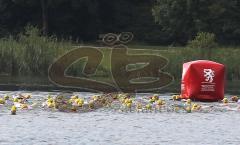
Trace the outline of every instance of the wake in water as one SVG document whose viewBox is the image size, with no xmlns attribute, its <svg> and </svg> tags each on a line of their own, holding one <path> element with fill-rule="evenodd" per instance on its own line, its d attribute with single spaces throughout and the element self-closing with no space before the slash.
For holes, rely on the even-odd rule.
<svg viewBox="0 0 240 145">
<path fill-rule="evenodd" d="M 237 96 L 228 97 L 219 102 L 213 103 L 194 102 L 188 98 L 187 100 L 181 99 L 179 95 L 173 95 L 171 98 L 170 96 L 167 98 L 157 94 L 146 96 L 142 96 L 140 97 L 136 95 L 120 93 L 115 93 L 94 95 L 90 97 L 86 98 L 71 94 L 70 93 L 66 94 L 50 95 L 46 96 L 42 99 L 38 100 L 37 96 L 29 94 L 23 94 L 19 93 L 21 94 L 7 95 L 0 98 L 0 105 L 2 109 L 9 110 L 14 116 L 17 111 L 26 110 L 31 110 L 39 108 L 50 111 L 75 112 L 87 112 L 96 110 L 102 108 L 122 112 L 141 112 L 145 113 L 150 112 L 173 112 L 182 113 L 201 112 L 224 111 L 240 111 L 240 102 Z"/>
</svg>

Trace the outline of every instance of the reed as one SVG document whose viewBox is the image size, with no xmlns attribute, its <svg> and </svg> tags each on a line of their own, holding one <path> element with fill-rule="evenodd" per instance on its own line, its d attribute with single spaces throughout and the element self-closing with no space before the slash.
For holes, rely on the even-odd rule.
<svg viewBox="0 0 240 145">
<path fill-rule="evenodd" d="M 55 36 L 45 37 L 40 35 L 40 30 L 35 27 L 27 26 L 24 32 L 19 34 L 15 37 L 11 36 L 4 38 L 0 39 L 0 59 L 1 73 L 6 73 L 12 75 L 37 75 L 46 76 L 48 70 L 49 64 L 51 64 L 54 60 L 56 58 L 72 48 L 72 44 L 67 41 L 57 41 L 57 38 Z"/>
<path fill-rule="evenodd" d="M 52 36 L 46 37 L 41 35 L 40 31 L 36 27 L 30 26 L 26 26 L 25 31 L 15 36 L 10 36 L 0 39 L 0 75 L 7 74 L 10 76 L 18 77 L 25 76 L 33 76 L 46 77 L 47 79 L 49 65 L 57 58 L 73 48 L 73 46 L 76 46 L 78 42 L 82 42 L 78 39 L 73 41 L 71 37 L 68 38 L 71 40 L 61 39 L 58 40 L 56 36 Z M 146 54 L 157 54 L 162 56 L 168 59 L 169 61 L 168 65 L 164 69 L 164 71 L 168 72 L 174 76 L 176 81 L 181 79 L 182 64 L 185 62 L 200 59 L 210 59 L 205 57 L 201 53 L 199 49 L 197 49 L 186 47 L 176 47 L 158 46 L 130 45 L 129 48 L 137 49 L 141 49 L 141 53 Z M 211 60 L 219 62 L 225 64 L 227 69 L 227 80 L 240 80 L 240 64 L 239 66 L 240 58 L 240 47 L 225 47 L 217 46 L 219 47 L 212 49 Z M 104 59 L 102 62 L 96 75 L 94 78 L 104 78 L 108 80 L 110 77 L 110 66 L 109 62 L 111 53 L 109 49 L 101 49 L 105 55 Z M 84 65 L 84 61 L 81 61 L 71 66 L 67 73 L 71 75 L 77 76 L 81 76 L 82 69 Z"/>
</svg>

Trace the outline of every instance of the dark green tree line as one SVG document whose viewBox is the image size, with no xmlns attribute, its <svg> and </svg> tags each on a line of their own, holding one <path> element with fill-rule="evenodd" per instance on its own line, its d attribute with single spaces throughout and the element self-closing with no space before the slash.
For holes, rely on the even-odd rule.
<svg viewBox="0 0 240 145">
<path fill-rule="evenodd" d="M 238 0 L 178 0 L 157 0 L 153 8 L 153 14 L 157 23 L 161 25 L 163 31 L 168 33 L 169 37 L 171 38 L 173 42 L 186 43 L 190 39 L 191 39 L 195 36 L 197 32 L 210 32 L 216 34 L 218 40 L 222 43 L 229 43 L 233 44 L 238 43 L 239 45 L 240 31 L 240 1 Z"/>
<path fill-rule="evenodd" d="M 116 33 L 124 31 L 132 31 L 135 35 L 135 41 L 159 44 L 185 44 L 195 36 L 199 32 L 210 32 L 215 34 L 219 42 L 229 44 L 239 44 L 240 39 L 240 1 L 238 0 L 175 0 L 151 0 L 149 1 L 143 0 L 85 0 L 8 0 L 0 0 L 0 37 L 4 37 L 10 34 L 16 34 L 21 31 L 28 24 L 39 27 L 42 31 L 42 34 L 54 35 L 65 38 L 70 36 L 74 39 L 78 38 L 79 40 L 88 41 L 96 41 L 99 34 L 111 32 Z"/>
<path fill-rule="evenodd" d="M 113 0 L 42 0 L 38 1 L 28 0 L 0 0 L 0 11 L 2 15 L 0 19 L 0 35 L 5 36 L 8 34 L 15 34 L 23 29 L 28 24 L 36 26 L 42 29 L 43 34 L 55 34 L 59 37 L 67 37 L 71 36 L 84 41 L 95 41 L 100 33 L 105 33 L 112 32 L 116 33 L 124 31 L 130 31 L 136 34 L 138 40 L 150 40 L 146 34 L 146 31 L 150 30 L 155 26 L 154 30 L 158 30 L 158 27 L 154 22 L 151 12 L 152 2 L 141 0 L 134 0 L 130 1 L 126 0 L 121 1 Z"/>
</svg>

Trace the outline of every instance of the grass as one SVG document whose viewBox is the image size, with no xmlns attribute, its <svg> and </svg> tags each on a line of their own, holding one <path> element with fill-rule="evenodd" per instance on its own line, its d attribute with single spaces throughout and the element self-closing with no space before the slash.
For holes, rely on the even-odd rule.
<svg viewBox="0 0 240 145">
<path fill-rule="evenodd" d="M 47 37 L 41 36 L 38 29 L 30 26 L 25 28 L 25 32 L 21 33 L 17 36 L 11 36 L 4 38 L 0 38 L 0 78 L 2 82 L 9 82 L 9 79 L 2 79 L 5 78 L 15 78 L 11 81 L 15 83 L 19 82 L 23 83 L 28 81 L 24 79 L 14 79 L 17 78 L 27 78 L 31 77 L 40 78 L 46 82 L 48 75 L 48 69 L 49 65 L 53 63 L 56 59 L 73 48 L 77 44 L 71 41 L 65 40 L 60 40 L 53 36 Z M 188 61 L 200 59 L 208 59 L 222 63 L 226 65 L 227 71 L 227 80 L 232 81 L 236 81 L 240 80 L 240 64 L 239 66 L 240 58 L 240 47 L 219 47 L 215 49 L 211 52 L 211 58 L 207 58 L 201 55 L 202 50 L 184 47 L 155 46 L 139 45 L 134 44 L 134 45 L 129 44 L 128 47 L 130 47 L 129 54 L 144 54 L 161 55 L 169 60 L 168 64 L 163 70 L 170 73 L 178 83 L 181 78 L 182 64 Z M 110 57 L 111 53 L 111 49 L 107 48 L 99 48 L 104 53 L 104 57 L 96 74 L 96 75 L 91 78 L 98 80 L 103 80 L 107 82 L 113 83 L 111 76 Z M 71 66 L 67 72 L 69 75 L 78 76 L 82 76 L 82 69 L 85 63 L 84 61 L 79 61 Z"/>
<path fill-rule="evenodd" d="M 20 34 L 15 38 L 12 36 L 5 38 L 0 39 L 0 59 L 1 73 L 5 74 L 14 75 L 36 75 L 45 76 L 47 73 L 47 68 L 50 63 L 57 57 L 63 53 L 71 49 L 71 43 L 64 41 L 58 41 L 55 36 L 50 37 L 46 37 L 40 36 L 40 33 L 38 29 L 28 26 L 25 32 Z"/>
</svg>

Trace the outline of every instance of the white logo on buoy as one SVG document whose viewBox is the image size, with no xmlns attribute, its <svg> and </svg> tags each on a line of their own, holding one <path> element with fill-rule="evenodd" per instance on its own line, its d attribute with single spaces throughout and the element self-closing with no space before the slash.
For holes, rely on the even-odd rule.
<svg viewBox="0 0 240 145">
<path fill-rule="evenodd" d="M 204 73 L 205 81 L 208 82 L 212 83 L 213 81 L 213 79 L 215 75 L 214 76 L 214 71 L 211 69 L 204 69 Z"/>
</svg>

